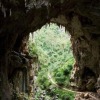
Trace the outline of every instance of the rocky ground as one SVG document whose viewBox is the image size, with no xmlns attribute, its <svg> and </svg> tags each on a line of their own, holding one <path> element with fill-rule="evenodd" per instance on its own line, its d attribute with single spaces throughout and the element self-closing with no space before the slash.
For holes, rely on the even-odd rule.
<svg viewBox="0 0 100 100">
<path fill-rule="evenodd" d="M 100 89 L 98 89 L 97 92 L 83 92 L 75 91 L 75 89 L 74 92 L 76 92 L 75 100 L 100 100 Z M 50 74 L 48 74 L 48 76 L 51 82 L 57 86 L 57 85 L 52 78 Z M 66 89 L 63 90 L 73 91 L 73 90 Z"/>
<path fill-rule="evenodd" d="M 78 92 L 76 95 L 75 100 L 100 100 L 100 94 L 98 94 L 95 92 Z"/>
</svg>

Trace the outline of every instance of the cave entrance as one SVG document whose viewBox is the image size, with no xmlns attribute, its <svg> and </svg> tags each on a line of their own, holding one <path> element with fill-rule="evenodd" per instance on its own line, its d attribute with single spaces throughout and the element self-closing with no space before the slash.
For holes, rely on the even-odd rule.
<svg viewBox="0 0 100 100">
<path fill-rule="evenodd" d="M 49 100 L 45 98 L 53 99 L 55 99 L 54 100 L 58 98 L 62 100 L 69 98 L 68 100 L 72 98 L 74 94 L 67 93 L 68 92 L 67 90 L 66 95 L 63 94 L 65 94 L 63 88 L 69 88 L 70 86 L 70 79 L 71 71 L 73 67 L 74 62 L 74 58 L 72 52 L 71 46 L 70 35 L 68 32 L 69 31 L 65 31 L 65 27 L 62 26 L 60 27 L 55 24 L 51 23 L 49 24 L 45 25 L 40 29 L 33 33 L 35 34 L 30 34 L 29 45 L 29 49 L 30 55 L 37 55 L 38 57 L 38 66 L 34 66 L 37 68 L 34 68 L 35 73 L 34 74 L 34 84 L 35 96 L 35 100 L 42 98 L 47 100 Z"/>
</svg>

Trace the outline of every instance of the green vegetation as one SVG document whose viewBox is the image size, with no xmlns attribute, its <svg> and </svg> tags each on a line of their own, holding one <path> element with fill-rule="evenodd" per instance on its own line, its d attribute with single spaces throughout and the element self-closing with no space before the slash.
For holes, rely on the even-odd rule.
<svg viewBox="0 0 100 100">
<path fill-rule="evenodd" d="M 34 44 L 31 39 L 29 45 L 30 54 L 33 55 L 35 54 L 38 55 L 39 65 L 40 63 L 40 68 L 37 75 L 37 81 L 36 79 L 37 86 L 38 88 L 35 96 L 35 100 L 39 100 L 39 99 L 44 92 L 45 96 L 45 100 L 73 100 L 74 98 L 74 93 L 63 89 L 64 88 L 69 88 L 70 82 L 69 84 L 70 76 L 70 75 L 74 61 L 74 59 L 72 53 L 70 39 L 70 35 L 69 37 L 68 33 L 65 33 L 64 27 L 60 28 L 56 25 L 54 24 L 50 24 L 50 27 L 48 24 L 46 27 L 46 25 L 41 28 L 41 30 L 36 31 L 34 34 Z M 48 75 L 49 73 L 50 77 Z"/>
</svg>

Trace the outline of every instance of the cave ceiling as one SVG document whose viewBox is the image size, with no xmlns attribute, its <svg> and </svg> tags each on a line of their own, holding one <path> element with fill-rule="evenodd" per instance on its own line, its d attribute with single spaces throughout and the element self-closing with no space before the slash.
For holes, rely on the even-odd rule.
<svg viewBox="0 0 100 100">
<path fill-rule="evenodd" d="M 97 80 L 98 76 L 100 76 L 100 26 L 100 0 L 0 0 L 0 74 L 3 81 L 1 81 L 2 83 L 3 88 L 1 88 L 1 91 L 3 96 L 1 97 L 5 98 L 5 93 L 8 97 L 8 94 L 10 89 L 5 87 L 10 87 L 9 86 L 7 82 L 8 78 L 7 74 L 9 70 L 7 68 L 11 69 L 11 65 L 9 68 L 8 61 L 9 57 L 8 56 L 9 52 L 14 51 L 19 52 L 23 52 L 19 49 L 23 43 L 21 42 L 25 39 L 24 38 L 28 36 L 30 32 L 33 32 L 41 28 L 43 25 L 48 24 L 51 22 L 58 24 L 56 25 L 61 25 L 65 26 L 65 29 L 68 30 L 71 35 L 71 40 L 74 58 L 75 58 L 75 66 L 73 66 L 77 68 L 76 75 L 76 79 L 77 77 L 76 83 L 78 83 L 78 86 L 81 87 L 85 86 L 83 90 L 87 89 L 88 90 L 90 90 L 94 88 L 95 84 L 96 83 L 95 79 Z M 84 75 L 87 68 L 88 68 L 91 73 L 91 70 L 93 74 L 93 78 L 90 74 L 89 78 L 94 80 L 92 81 L 88 80 L 84 81 L 85 79 L 89 79 L 88 78 L 85 74 L 84 80 L 83 77 Z M 93 88 L 88 88 L 88 84 L 89 82 L 94 83 L 90 86 Z M 12 100 L 10 99 L 1 99 L 4 100 Z"/>
<path fill-rule="evenodd" d="M 82 25 L 82 29 L 87 32 L 88 30 L 88 33 L 92 34 L 92 33 L 97 35 L 98 36 L 99 36 L 100 30 L 100 0 L 0 0 L 0 41 L 6 37 L 13 38 L 14 35 L 15 37 L 15 33 L 18 36 L 23 37 L 31 32 L 33 32 L 40 28 L 47 23 L 53 22 L 59 24 L 57 25 L 61 25 L 65 26 L 70 32 L 71 24 L 70 26 L 71 20 L 71 18 L 75 15 L 77 15 L 80 20 Z"/>
</svg>

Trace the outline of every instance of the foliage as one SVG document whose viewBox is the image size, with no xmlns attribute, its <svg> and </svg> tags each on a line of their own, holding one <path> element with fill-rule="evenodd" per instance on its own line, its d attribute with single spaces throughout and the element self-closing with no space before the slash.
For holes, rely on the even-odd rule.
<svg viewBox="0 0 100 100">
<path fill-rule="evenodd" d="M 12 100 L 24 100 L 22 99 L 27 100 L 29 100 L 30 96 L 29 97 L 26 93 L 22 92 L 19 92 L 15 90 L 13 92 L 13 96 Z"/>
<path fill-rule="evenodd" d="M 42 88 L 40 89 L 45 89 L 49 87 L 51 85 L 50 81 L 49 81 L 47 76 L 48 72 L 47 73 L 46 68 L 42 69 L 38 74 L 38 76 L 39 76 L 37 81 L 38 85 Z M 45 74 L 44 75 L 44 73 L 45 73 Z M 40 76 L 41 76 L 41 77 L 40 78 Z"/>
<path fill-rule="evenodd" d="M 30 40 L 28 44 L 29 46 L 29 53 L 31 56 L 36 55 L 37 55 L 37 50 L 35 44 L 31 41 Z"/>
<path fill-rule="evenodd" d="M 56 86 L 56 88 L 51 90 L 50 89 L 53 85 L 48 78 L 48 72 L 51 73 L 52 76 L 54 81 L 60 86 L 67 87 L 69 86 L 70 75 L 74 61 L 74 59 L 72 53 L 70 39 L 70 37 L 67 32 L 66 34 L 64 28 L 60 28 L 56 25 L 54 24 L 50 24 L 50 27 L 49 25 L 45 26 L 40 30 L 36 31 L 34 34 L 34 43 L 31 42 L 29 46 L 30 48 L 30 54 L 36 54 L 38 55 L 38 59 L 40 63 L 41 68 L 40 69 L 38 73 L 37 80 L 38 86 L 40 87 L 41 91 L 44 90 L 50 90 L 49 94 L 47 93 L 46 92 L 47 96 L 52 97 L 52 93 L 54 93 L 56 96 L 57 92 L 59 95 L 59 99 L 57 100 L 67 100 L 65 99 L 62 98 L 66 97 L 70 98 L 68 100 L 72 100 L 74 94 L 68 93 L 70 92 L 65 92 L 61 89 L 59 90 Z M 38 94 L 36 95 L 39 95 L 39 91 Z"/>
<path fill-rule="evenodd" d="M 60 99 L 61 100 L 73 100 L 73 99 L 75 95 L 75 93 L 63 90 L 62 92 L 62 89 L 60 89 L 56 88 L 55 90 L 55 94 L 58 94 L 58 96 Z"/>
<path fill-rule="evenodd" d="M 34 37 L 35 41 L 35 44 L 37 48 L 37 53 L 39 56 L 39 60 L 41 64 L 48 66 L 49 66 L 51 67 L 48 67 L 52 69 L 50 70 L 55 69 L 62 66 L 66 61 L 67 60 L 71 57 L 72 57 L 72 54 L 70 48 L 67 48 L 71 46 L 70 45 L 69 36 L 64 33 L 64 29 L 61 30 L 59 27 L 54 24 L 52 24 L 52 26 L 51 24 L 49 28 L 49 26 L 45 26 L 39 31 L 37 31 Z"/>
</svg>

